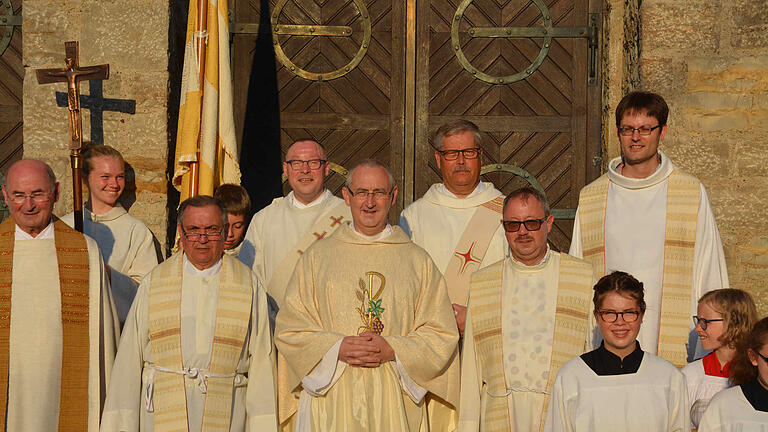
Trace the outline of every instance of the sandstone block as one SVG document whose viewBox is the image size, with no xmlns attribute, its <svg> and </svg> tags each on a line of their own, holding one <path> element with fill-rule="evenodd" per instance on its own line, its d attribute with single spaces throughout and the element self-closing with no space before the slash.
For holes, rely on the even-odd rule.
<svg viewBox="0 0 768 432">
<path fill-rule="evenodd" d="M 691 52 L 701 53 L 715 53 L 720 45 L 720 34 L 719 27 L 721 8 L 720 3 L 709 0 L 696 0 L 685 2 L 643 2 L 640 10 L 642 23 L 641 35 L 643 49 L 642 56 L 661 57 L 657 54 L 669 55 L 671 50 L 675 52 L 687 54 Z"/>
</svg>

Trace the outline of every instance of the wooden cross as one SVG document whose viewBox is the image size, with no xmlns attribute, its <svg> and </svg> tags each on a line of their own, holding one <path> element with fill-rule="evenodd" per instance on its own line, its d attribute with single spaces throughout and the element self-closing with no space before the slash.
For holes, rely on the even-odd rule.
<svg viewBox="0 0 768 432">
<path fill-rule="evenodd" d="M 83 226 L 81 167 L 82 163 L 82 121 L 80 107 L 79 82 L 84 81 L 109 79 L 109 64 L 80 67 L 79 62 L 79 41 L 67 41 L 65 45 L 65 61 L 66 67 L 58 69 L 40 69 L 36 70 L 37 79 L 39 84 L 45 84 L 59 82 L 67 82 L 67 98 L 69 114 L 69 142 L 70 154 L 73 177 L 73 197 L 75 216 L 75 229 L 82 232 Z"/>
</svg>

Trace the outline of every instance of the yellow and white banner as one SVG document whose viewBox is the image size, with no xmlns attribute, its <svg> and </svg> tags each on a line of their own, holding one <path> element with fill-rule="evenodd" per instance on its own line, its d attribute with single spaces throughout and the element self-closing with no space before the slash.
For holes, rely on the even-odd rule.
<svg viewBox="0 0 768 432">
<path fill-rule="evenodd" d="M 173 184 L 181 193 L 181 202 L 193 195 L 213 195 L 214 188 L 223 183 L 240 184 L 240 173 L 238 161 L 239 149 L 235 135 L 232 100 L 232 78 L 230 62 L 227 0 L 210 0 L 204 1 L 190 0 L 180 103 Z M 197 65 L 199 54 L 196 50 L 198 38 L 204 38 L 206 45 L 202 86 Z M 198 3 L 207 4 L 207 31 L 198 32 Z M 199 162 L 198 191 L 190 191 L 190 164 Z M 200 146 L 198 159 L 198 137 Z"/>
</svg>

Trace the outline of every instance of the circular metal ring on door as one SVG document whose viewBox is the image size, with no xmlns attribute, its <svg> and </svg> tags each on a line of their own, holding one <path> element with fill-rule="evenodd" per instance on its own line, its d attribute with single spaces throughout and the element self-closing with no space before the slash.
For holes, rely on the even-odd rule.
<svg viewBox="0 0 768 432">
<path fill-rule="evenodd" d="M 278 35 L 296 35 L 316 37 L 326 35 L 348 37 L 352 34 L 351 29 L 345 27 L 316 25 L 283 26 L 278 23 L 278 19 L 283 8 L 288 0 L 279 0 L 273 10 L 271 18 L 274 49 L 277 59 L 292 73 L 307 80 L 320 82 L 340 78 L 355 69 L 366 54 L 371 40 L 372 28 L 371 19 L 366 6 L 363 0 L 353 0 L 363 21 L 363 37 L 361 45 L 355 56 L 344 66 L 332 72 L 322 73 L 310 72 L 296 65 L 284 52 L 278 39 Z M 296 30 L 301 27 L 301 31 Z"/>
<path fill-rule="evenodd" d="M 10 0 L 0 0 L 0 57 L 9 46 L 12 38 L 15 26 L 21 25 L 21 16 L 13 15 L 13 8 Z"/>
<path fill-rule="evenodd" d="M 543 34 L 544 42 L 538 55 L 528 67 L 518 73 L 501 77 L 496 77 L 479 70 L 472 65 L 466 57 L 461 47 L 459 36 L 459 25 L 467 8 L 474 0 L 462 0 L 462 1 L 455 13 L 451 28 L 451 39 L 452 47 L 457 58 L 462 67 L 478 79 L 493 84 L 507 84 L 522 80 L 531 75 L 541 64 L 546 57 L 548 53 L 552 37 L 547 35 L 552 34 L 552 25 L 550 12 L 543 0 L 530 0 L 535 4 L 542 14 L 544 25 L 542 32 Z M 473 35 L 473 37 L 499 37 L 497 36 L 489 36 Z M 509 37 L 516 37 L 508 31 Z"/>
</svg>

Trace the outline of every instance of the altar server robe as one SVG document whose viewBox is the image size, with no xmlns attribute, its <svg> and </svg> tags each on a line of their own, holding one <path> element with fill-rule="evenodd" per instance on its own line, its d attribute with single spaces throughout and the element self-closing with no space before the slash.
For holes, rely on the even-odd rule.
<svg viewBox="0 0 768 432">
<path fill-rule="evenodd" d="M 280 374 L 288 375 L 280 382 L 281 404 L 287 392 L 292 406 L 281 406 L 281 423 L 289 420 L 297 407 L 297 397 L 301 398 L 296 430 L 329 431 L 419 431 L 426 427 L 426 405 L 424 397 L 428 392 L 454 406 L 458 403 L 459 388 L 458 337 L 455 321 L 442 277 L 427 253 L 412 243 L 399 227 L 394 227 L 391 234 L 379 239 L 363 238 L 346 223 L 328 238 L 316 242 L 300 259 L 288 288 L 284 304 L 277 318 L 276 343 L 281 361 L 279 365 Z M 393 348 L 397 359 L 375 368 L 352 367 L 337 359 L 340 343 L 345 336 L 358 334 L 363 324 L 358 308 L 362 307 L 364 312 L 369 305 L 364 289 L 372 283 L 372 292 L 382 287 L 378 301 L 381 308 L 382 336 Z"/>
<path fill-rule="evenodd" d="M 153 234 L 142 221 L 129 214 L 123 207 L 118 205 L 103 215 L 92 214 L 88 209 L 84 209 L 84 219 L 83 232 L 94 239 L 98 245 L 103 257 L 110 269 L 110 283 L 120 323 L 124 323 L 141 279 L 155 267 L 162 258 L 156 247 Z M 70 213 L 61 218 L 67 225 L 74 227 L 74 213 Z"/>
<path fill-rule="evenodd" d="M 756 380 L 745 385 L 732 387 L 721 391 L 713 397 L 703 416 L 698 428 L 698 432 L 768 432 L 768 413 L 765 409 L 768 404 L 768 389 L 763 388 L 760 383 Z M 752 403 L 745 395 L 744 387 L 751 387 Z M 753 402 L 764 406 L 759 410 L 753 406 Z"/>
<path fill-rule="evenodd" d="M 62 341 L 61 298 L 56 250 L 54 243 L 53 226 L 49 225 L 50 231 L 44 230 L 33 240 L 17 227 L 13 258 L 7 430 L 31 432 L 48 432 L 58 430 L 61 378 L 68 371 L 62 371 Z M 114 360 L 119 336 L 119 325 L 104 265 L 95 241 L 86 235 L 89 271 L 89 365 L 81 365 L 88 368 L 88 432 L 99 431 L 99 418 Z"/>
</svg>

